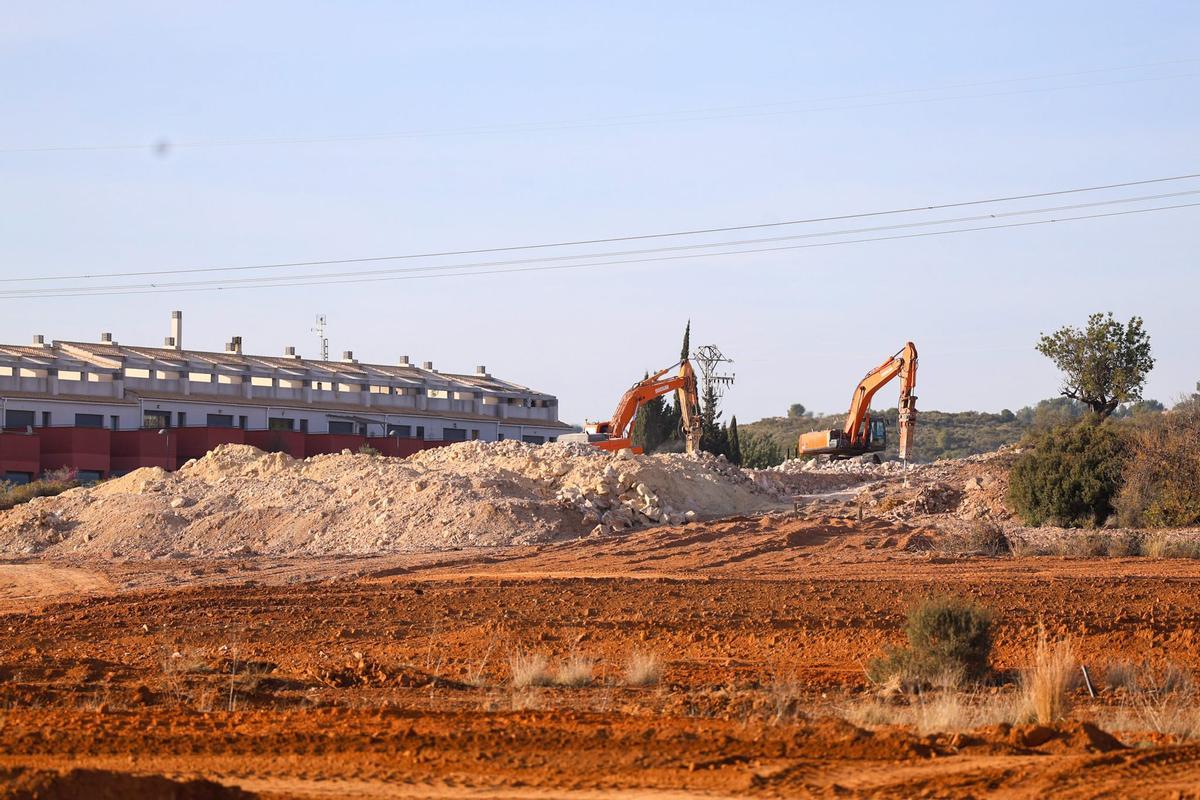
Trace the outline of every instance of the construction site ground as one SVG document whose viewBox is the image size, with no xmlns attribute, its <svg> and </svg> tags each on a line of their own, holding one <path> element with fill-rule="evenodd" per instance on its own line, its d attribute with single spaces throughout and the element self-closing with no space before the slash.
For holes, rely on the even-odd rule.
<svg viewBox="0 0 1200 800">
<path fill-rule="evenodd" d="M 994 725 L 966 734 L 922 733 L 910 727 L 853 725 L 840 712 L 872 693 L 862 664 L 901 637 L 904 610 L 914 600 L 939 592 L 971 596 L 996 611 L 995 666 L 1002 672 L 1026 664 L 1040 623 L 1072 637 L 1082 662 L 1097 667 L 1113 657 L 1200 666 L 1195 562 L 1125 558 L 948 558 L 912 545 L 936 530 L 813 509 L 653 528 L 620 536 L 553 544 L 374 557 L 231 558 L 154 561 L 10 560 L 0 568 L 0 797 L 20 797 L 535 798 L 801 796 L 1193 797 L 1200 782 L 1200 746 L 1147 732 L 1114 739 L 1078 721 L 1047 728 Z M 552 666 L 574 654 L 596 660 L 589 686 L 513 688 L 509 660 L 517 653 L 545 655 Z M 658 686 L 628 686 L 621 675 L 632 651 L 656 653 L 665 667 Z M 1104 716 L 1103 692 L 1090 711 Z"/>
</svg>

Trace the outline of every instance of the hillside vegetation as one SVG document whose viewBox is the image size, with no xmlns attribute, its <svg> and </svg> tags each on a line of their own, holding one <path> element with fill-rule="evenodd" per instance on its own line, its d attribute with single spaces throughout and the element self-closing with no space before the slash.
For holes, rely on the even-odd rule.
<svg viewBox="0 0 1200 800">
<path fill-rule="evenodd" d="M 952 412 L 919 410 L 915 439 L 915 461 L 927 462 L 943 458 L 957 458 L 992 451 L 1001 446 L 1019 441 L 1027 432 L 1044 430 L 1079 419 L 1087 409 L 1083 404 L 1062 397 L 1043 401 L 1015 412 L 1007 409 L 994 413 L 972 411 Z M 794 450 L 799 434 L 814 430 L 842 428 L 846 415 L 812 415 L 807 414 L 767 418 L 741 426 L 743 438 L 748 433 L 753 437 L 767 437 L 784 453 Z M 882 458 L 895 458 L 897 454 L 898 413 L 895 407 L 873 413 L 884 417 L 888 424 L 888 442 Z M 1113 417 L 1135 416 L 1146 411 L 1161 411 L 1163 406 L 1153 400 L 1121 407 Z"/>
</svg>

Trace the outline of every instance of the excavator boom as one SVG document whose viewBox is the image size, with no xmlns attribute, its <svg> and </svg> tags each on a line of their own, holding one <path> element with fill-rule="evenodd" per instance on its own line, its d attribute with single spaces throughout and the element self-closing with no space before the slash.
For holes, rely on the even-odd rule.
<svg viewBox="0 0 1200 800">
<path fill-rule="evenodd" d="M 898 376 L 901 380 L 899 407 L 899 457 L 906 462 L 911 454 L 917 413 L 915 390 L 917 364 L 917 353 L 914 343 L 908 342 L 901 350 L 868 373 L 855 389 L 845 424 L 841 430 L 819 431 L 801 434 L 797 453 L 804 455 L 828 454 L 834 457 L 846 457 L 883 450 L 886 442 L 886 432 L 883 420 L 872 420 L 869 411 L 872 398 L 880 388 Z"/>
<path fill-rule="evenodd" d="M 584 433 L 559 436 L 558 441 L 586 441 L 602 449 L 613 451 L 629 448 L 641 453 L 640 448 L 633 448 L 629 436 L 629 428 L 640 408 L 648 402 L 674 391 L 680 411 L 686 450 L 690 455 L 698 452 L 701 427 L 696 374 L 689 361 L 685 359 L 650 376 L 637 383 L 623 394 L 610 420 L 587 425 Z M 679 367 L 678 375 L 666 376 L 675 366 Z"/>
</svg>

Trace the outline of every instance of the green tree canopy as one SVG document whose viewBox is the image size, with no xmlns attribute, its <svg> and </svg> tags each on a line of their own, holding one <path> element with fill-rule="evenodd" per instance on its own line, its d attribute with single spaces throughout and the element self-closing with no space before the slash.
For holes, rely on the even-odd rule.
<svg viewBox="0 0 1200 800">
<path fill-rule="evenodd" d="M 1118 323 L 1110 312 L 1091 314 L 1085 330 L 1066 325 L 1052 334 L 1042 334 L 1036 350 L 1051 359 L 1062 372 L 1064 381 L 1062 396 L 1085 403 L 1101 418 L 1109 416 L 1120 404 L 1139 400 L 1147 376 L 1155 363 L 1151 354 L 1149 334 L 1144 330 L 1142 318 L 1135 316 L 1126 324 Z"/>
<path fill-rule="evenodd" d="M 802 403 L 794 403 L 788 407 L 787 416 L 794 419 L 801 418 L 812 415 Z"/>
<path fill-rule="evenodd" d="M 730 421 L 727 434 L 728 460 L 734 464 L 740 465 L 742 462 L 742 457 L 739 438 L 736 415 L 733 415 Z"/>
</svg>

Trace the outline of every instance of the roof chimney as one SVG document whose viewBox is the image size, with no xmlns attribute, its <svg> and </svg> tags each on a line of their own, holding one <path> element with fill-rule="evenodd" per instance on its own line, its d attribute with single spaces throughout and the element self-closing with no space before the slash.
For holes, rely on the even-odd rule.
<svg viewBox="0 0 1200 800">
<path fill-rule="evenodd" d="M 38 334 L 33 336 L 33 344 L 39 346 L 45 347 L 45 340 L 44 335 Z"/>
<path fill-rule="evenodd" d="M 430 371 L 433 371 L 433 361 L 426 361 L 422 363 L 422 369 Z"/>
<path fill-rule="evenodd" d="M 238 354 L 242 354 L 242 338 L 239 336 L 234 336 L 226 346 L 226 351 L 231 353 Z"/>
<path fill-rule="evenodd" d="M 347 350 L 348 351 L 343 351 L 341 360 L 346 363 L 357 363 L 353 356 L 353 351 Z"/>
<path fill-rule="evenodd" d="M 476 368 L 476 374 L 482 376 L 488 376 L 486 365 L 478 365 Z"/>
<path fill-rule="evenodd" d="M 294 346 L 286 346 L 284 350 L 284 356 L 292 358 L 299 358 L 296 354 L 296 350 Z"/>
<path fill-rule="evenodd" d="M 170 333 L 171 345 L 175 350 L 182 350 L 182 311 L 176 310 L 171 313 Z"/>
<path fill-rule="evenodd" d="M 405 355 L 401 355 L 398 363 L 402 366 L 410 366 L 410 361 L 409 356 Z"/>
<path fill-rule="evenodd" d="M 163 343 L 165 348 L 174 348 L 175 344 L 174 337 L 169 336 L 165 337 Z"/>
<path fill-rule="evenodd" d="M 100 343 L 113 344 L 113 338 L 111 332 L 102 332 L 100 335 Z"/>
</svg>

